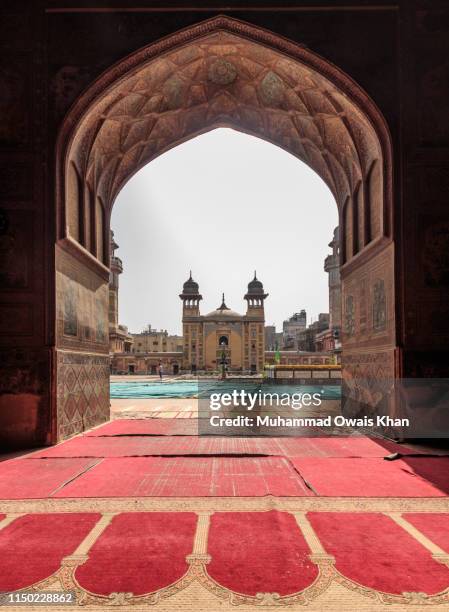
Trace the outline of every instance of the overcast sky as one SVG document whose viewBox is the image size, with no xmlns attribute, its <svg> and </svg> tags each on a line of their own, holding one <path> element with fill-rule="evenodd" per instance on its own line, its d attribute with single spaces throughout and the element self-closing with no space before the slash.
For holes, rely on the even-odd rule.
<svg viewBox="0 0 449 612">
<path fill-rule="evenodd" d="M 284 319 L 303 308 L 307 311 L 308 323 L 321 312 L 328 312 L 327 276 L 323 269 L 323 260 L 330 251 L 328 244 L 338 220 L 336 203 L 324 182 L 307 166 L 283 150 L 262 140 L 227 129 L 217 129 L 178 146 L 154 160 L 137 173 L 120 192 L 113 209 L 112 225 L 119 248 L 116 253 L 123 260 L 124 272 L 120 277 L 119 318 L 133 332 L 139 332 L 147 325 L 174 333 L 182 333 L 182 306 L 178 296 L 191 270 L 203 296 L 200 311 L 204 314 L 220 306 L 222 292 L 225 292 L 227 306 L 243 314 L 246 306 L 243 297 L 255 270 L 269 296 L 266 301 L 266 324 L 275 324 L 280 332 Z"/>
</svg>

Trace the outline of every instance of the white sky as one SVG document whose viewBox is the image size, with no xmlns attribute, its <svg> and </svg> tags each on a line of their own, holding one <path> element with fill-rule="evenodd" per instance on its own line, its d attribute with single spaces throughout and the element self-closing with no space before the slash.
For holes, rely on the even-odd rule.
<svg viewBox="0 0 449 612">
<path fill-rule="evenodd" d="M 168 151 L 140 170 L 122 189 L 114 206 L 111 225 L 120 248 L 115 252 L 123 261 L 124 271 L 120 278 L 119 320 L 133 332 L 139 332 L 149 323 L 157 329 L 166 329 L 171 333 L 181 333 L 181 302 L 178 296 L 191 268 L 203 296 L 200 311 L 204 314 L 218 307 L 224 291 L 228 308 L 244 313 L 246 305 L 243 296 L 255 270 L 269 296 L 266 301 L 266 324 L 275 324 L 280 332 L 284 319 L 303 308 L 307 311 L 308 323 L 321 312 L 328 312 L 327 276 L 323 269 L 323 260 L 330 251 L 328 244 L 338 220 L 337 206 L 330 191 L 318 175 L 289 153 L 260 139 L 222 128 L 197 137 Z"/>
</svg>

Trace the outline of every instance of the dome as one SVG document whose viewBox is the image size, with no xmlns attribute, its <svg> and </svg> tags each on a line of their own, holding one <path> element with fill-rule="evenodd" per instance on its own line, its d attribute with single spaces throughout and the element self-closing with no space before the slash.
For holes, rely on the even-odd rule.
<svg viewBox="0 0 449 612">
<path fill-rule="evenodd" d="M 203 316 L 206 318 L 213 319 L 221 319 L 219 320 L 228 319 L 233 319 L 240 318 L 243 316 L 235 311 L 228 309 L 217 309 Z"/>
<path fill-rule="evenodd" d="M 189 279 L 183 284 L 183 294 L 187 294 L 196 295 L 199 293 L 199 287 L 198 283 L 193 280 L 191 272 L 190 273 Z"/>
<path fill-rule="evenodd" d="M 221 306 L 217 309 L 205 315 L 205 318 L 212 319 L 220 320 L 229 319 L 237 319 L 242 317 L 242 315 L 228 308 L 225 303 L 225 299 L 223 294 Z"/>
<path fill-rule="evenodd" d="M 254 278 L 248 285 L 248 294 L 260 295 L 265 293 L 264 292 L 263 285 L 261 281 L 257 279 L 256 272 L 254 274 Z"/>
</svg>

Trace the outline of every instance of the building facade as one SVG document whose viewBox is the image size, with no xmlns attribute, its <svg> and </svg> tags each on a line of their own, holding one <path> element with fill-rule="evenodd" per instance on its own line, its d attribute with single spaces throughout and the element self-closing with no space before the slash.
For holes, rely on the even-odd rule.
<svg viewBox="0 0 449 612">
<path fill-rule="evenodd" d="M 223 297 L 220 307 L 204 316 L 200 312 L 200 303 L 202 299 L 198 285 L 191 276 L 184 284 L 182 292 L 179 296 L 183 304 L 182 315 L 183 335 L 169 335 L 167 330 L 156 330 L 149 325 L 141 333 L 131 334 L 126 327 L 118 323 L 118 302 L 119 276 L 123 271 L 122 261 L 114 254 L 118 246 L 111 231 L 110 238 L 111 269 L 109 292 L 109 319 L 111 372 L 115 374 L 156 374 L 161 366 L 167 374 L 177 374 L 181 372 L 218 372 L 224 365 L 229 372 L 260 373 L 265 365 L 278 361 L 289 364 L 328 363 L 330 356 L 339 353 L 339 337 L 341 325 L 341 292 L 339 266 L 339 236 L 337 227 L 329 244 L 333 253 L 325 258 L 324 268 L 328 275 L 330 313 L 320 313 L 318 319 L 307 327 L 307 315 L 304 309 L 294 314 L 283 322 L 283 332 L 277 333 L 274 325 L 265 326 L 264 302 L 268 294 L 264 293 L 263 285 L 256 277 L 250 282 L 244 298 L 247 303 L 246 314 L 241 314 L 228 308 Z M 313 352 L 315 361 L 310 361 L 309 356 Z M 322 353 L 323 360 L 319 359 L 317 353 Z"/>
<path fill-rule="evenodd" d="M 283 347 L 286 349 L 298 349 L 298 334 L 306 329 L 307 325 L 307 317 L 306 312 L 303 308 L 301 311 L 293 314 L 293 315 L 283 322 Z"/>
<path fill-rule="evenodd" d="M 159 352 L 137 353 L 127 352 L 129 353 L 117 353 L 112 356 L 111 361 L 111 374 L 116 375 L 130 374 L 141 375 L 155 375 L 159 374 L 159 370 L 162 369 L 162 373 L 167 376 L 180 374 L 182 360 L 182 352 Z"/>
<path fill-rule="evenodd" d="M 265 321 L 264 302 L 268 294 L 264 293 L 263 285 L 257 278 L 255 273 L 244 297 L 247 303 L 246 314 L 242 315 L 228 308 L 223 295 L 222 304 L 215 310 L 203 316 L 200 312 L 200 303 L 202 297 L 199 291 L 199 286 L 190 275 L 189 279 L 184 283 L 182 292 L 179 296 L 183 304 L 183 369 L 194 372 L 199 371 L 218 371 L 224 364 L 228 371 L 257 373 L 263 371 L 265 346 L 264 327 Z"/>
<path fill-rule="evenodd" d="M 322 351 L 323 347 L 316 345 L 316 336 L 325 330 L 329 327 L 329 313 L 320 313 L 317 320 L 312 323 L 306 328 L 298 333 L 297 337 L 298 341 L 298 350 L 311 352 L 318 351 Z"/>
<path fill-rule="evenodd" d="M 331 353 L 327 352 L 302 351 L 283 350 L 279 351 L 265 351 L 265 361 L 266 365 L 328 365 L 333 363 L 333 357 Z"/>
<path fill-rule="evenodd" d="M 265 326 L 265 351 L 275 351 L 283 346 L 283 332 L 276 332 L 276 328 L 274 325 Z"/>
<path fill-rule="evenodd" d="M 133 343 L 132 352 L 137 353 L 148 353 L 159 352 L 163 353 L 168 352 L 178 352 L 183 350 L 183 340 L 182 336 L 176 335 L 169 335 L 167 330 L 157 330 L 148 325 L 147 329 L 146 329 L 140 333 L 132 334 Z"/>
<path fill-rule="evenodd" d="M 110 271 L 109 294 L 109 336 L 110 370 L 111 374 L 157 374 L 160 368 L 166 374 L 178 374 L 181 367 L 182 357 L 182 336 L 169 336 L 166 330 L 156 331 L 150 326 L 140 334 L 131 334 L 126 326 L 119 324 L 118 306 L 119 290 L 119 276 L 123 271 L 122 260 L 114 254 L 118 246 L 114 239 L 114 233 L 110 231 Z"/>
</svg>

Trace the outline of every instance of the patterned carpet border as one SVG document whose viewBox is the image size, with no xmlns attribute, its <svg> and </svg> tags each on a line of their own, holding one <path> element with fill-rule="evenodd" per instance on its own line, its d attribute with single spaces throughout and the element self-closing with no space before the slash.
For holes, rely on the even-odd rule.
<svg viewBox="0 0 449 612">
<path fill-rule="evenodd" d="M 206 567 L 210 559 L 208 555 L 191 554 L 188 559 L 189 569 L 183 577 L 167 587 L 145 595 L 135 596 L 131 593 L 119 592 L 104 596 L 93 593 L 81 587 L 75 577 L 76 568 L 86 560 L 86 556 L 81 555 L 65 557 L 61 568 L 51 576 L 25 589 L 21 589 L 15 592 L 45 591 L 54 588 L 75 592 L 77 606 L 107 606 L 132 608 L 139 605 L 152 606 L 183 591 L 194 583 L 198 583 L 214 597 L 216 602 L 220 601 L 229 603 L 232 607 L 244 605 L 253 606 L 281 607 L 298 605 L 302 606 L 307 605 L 327 591 L 333 583 L 337 583 L 345 589 L 370 600 L 375 604 L 390 606 L 396 604 L 408 606 L 425 606 L 427 610 L 432 606 L 449 605 L 449 588 L 434 595 L 429 595 L 419 592 L 405 592 L 397 595 L 383 592 L 362 585 L 344 576 L 335 569 L 333 557 L 326 555 L 320 556 L 310 555 L 311 560 L 318 566 L 318 576 L 312 584 L 300 592 L 285 596 L 280 596 L 276 593 L 261 593 L 251 596 L 235 592 L 220 585 L 208 575 Z"/>
<path fill-rule="evenodd" d="M 246 497 L 168 498 L 76 498 L 54 499 L 0 500 L 0 513 L 13 514 L 59 512 L 94 512 L 107 513 L 164 511 L 165 512 L 200 512 L 253 511 L 282 510 L 292 512 L 322 511 L 339 512 L 449 512 L 449 498 L 363 498 L 341 497 L 274 497 L 269 496 L 256 498 Z"/>
</svg>

